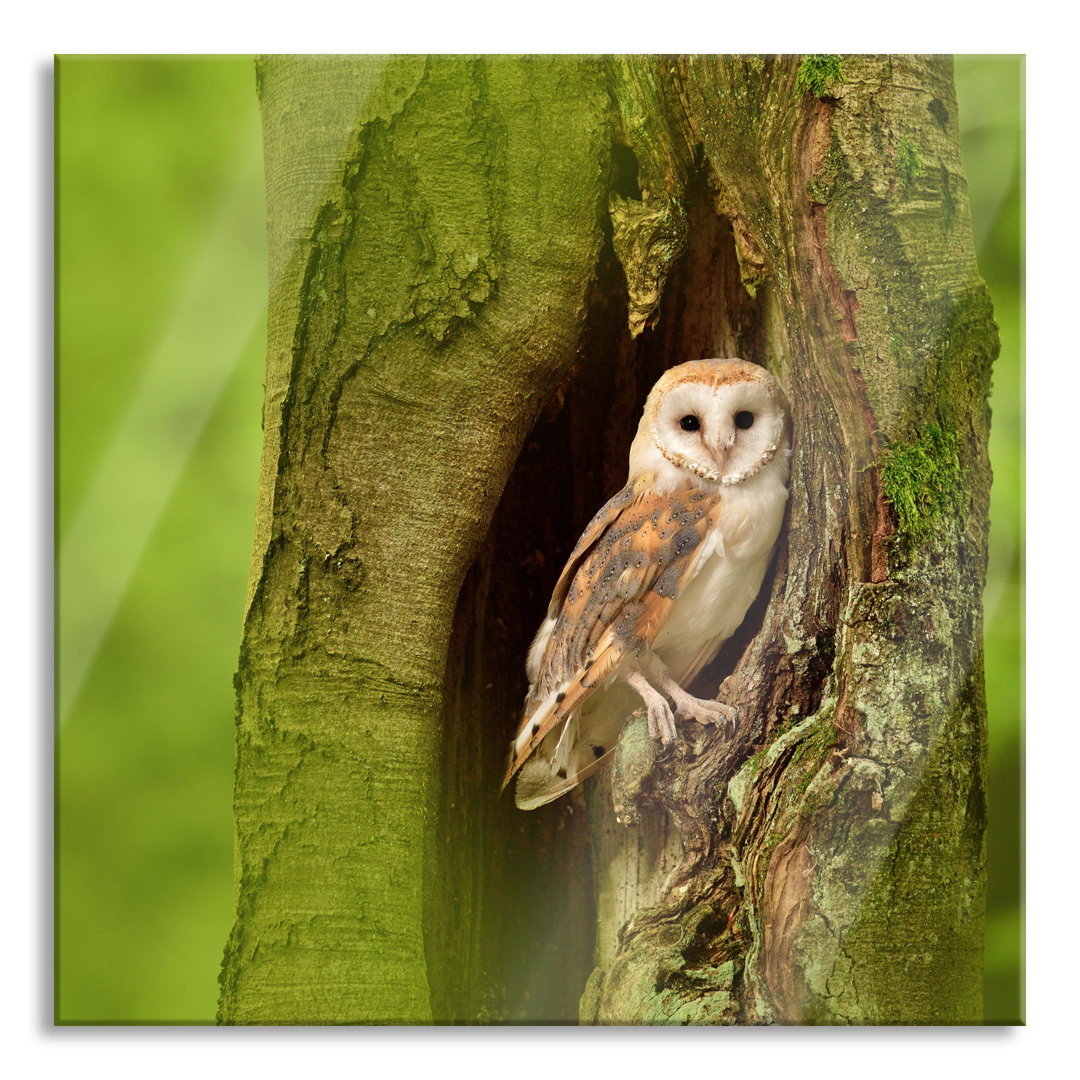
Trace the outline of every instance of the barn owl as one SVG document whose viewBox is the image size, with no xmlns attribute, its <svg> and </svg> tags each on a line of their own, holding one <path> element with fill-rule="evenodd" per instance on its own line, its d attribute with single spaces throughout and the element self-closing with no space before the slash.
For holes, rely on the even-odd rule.
<svg viewBox="0 0 1080 1080">
<path fill-rule="evenodd" d="M 741 360 L 710 359 L 685 363 L 666 372 L 651 390 L 630 451 L 628 483 L 590 521 L 556 583 L 547 614 L 529 650 L 526 667 L 530 685 L 503 786 L 517 773 L 515 800 L 520 809 L 534 809 L 564 794 L 598 769 L 612 755 L 623 721 L 644 702 L 650 734 L 666 745 L 677 739 L 676 721 L 718 724 L 734 731 L 735 709 L 719 702 L 692 697 L 684 688 L 739 626 L 759 590 L 781 527 L 786 500 L 790 453 L 790 422 L 786 398 L 777 381 L 761 367 Z"/>
</svg>

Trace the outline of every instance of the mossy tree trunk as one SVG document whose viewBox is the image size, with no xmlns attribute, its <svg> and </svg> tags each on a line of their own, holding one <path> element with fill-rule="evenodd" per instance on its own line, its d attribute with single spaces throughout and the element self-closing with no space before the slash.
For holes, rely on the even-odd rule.
<svg viewBox="0 0 1080 1080">
<path fill-rule="evenodd" d="M 252 576 L 237 683 L 236 915 L 223 966 L 220 1018 L 226 1023 L 577 1020 L 608 1022 L 959 1022 L 979 1019 L 982 947 L 984 716 L 980 651 L 989 483 L 987 394 L 996 334 L 973 254 L 949 60 L 938 58 L 366 58 L 267 58 L 258 67 L 266 144 L 271 283 L 264 451 Z M 739 355 L 770 366 L 794 403 L 795 437 L 789 517 L 770 584 L 700 687 L 740 708 L 734 740 L 694 732 L 664 757 L 630 720 L 612 774 L 531 815 L 496 794 L 524 688 L 523 656 L 564 558 L 595 508 L 624 481 L 627 449 L 645 393 L 662 370 L 685 359 Z"/>
</svg>

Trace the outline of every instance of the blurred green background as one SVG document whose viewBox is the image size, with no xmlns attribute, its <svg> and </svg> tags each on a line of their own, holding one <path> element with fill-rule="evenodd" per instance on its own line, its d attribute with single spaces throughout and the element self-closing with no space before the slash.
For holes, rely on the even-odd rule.
<svg viewBox="0 0 1080 1080">
<path fill-rule="evenodd" d="M 63 1023 L 211 1023 L 216 1009 L 218 967 L 231 922 L 233 690 L 255 510 L 265 336 L 265 229 L 258 111 L 251 58 L 61 58 L 56 63 L 56 182 L 57 214 L 56 531 L 58 548 L 56 842 L 56 1021 Z M 994 300 L 1003 349 L 994 373 L 992 455 L 995 477 L 986 615 L 986 661 L 991 763 L 990 875 L 985 997 L 988 1022 L 1015 1022 L 1022 1017 L 1021 812 L 1022 367 L 1022 57 L 957 57 L 957 91 L 979 263 Z"/>
</svg>

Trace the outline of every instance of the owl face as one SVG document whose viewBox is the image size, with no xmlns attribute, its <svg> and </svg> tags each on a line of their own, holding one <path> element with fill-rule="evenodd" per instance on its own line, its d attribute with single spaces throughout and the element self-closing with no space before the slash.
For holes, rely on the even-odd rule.
<svg viewBox="0 0 1080 1080">
<path fill-rule="evenodd" d="M 777 383 L 764 369 L 743 361 L 705 360 L 684 364 L 667 372 L 651 390 L 630 454 L 630 475 L 649 470 L 657 474 L 657 490 L 669 490 L 695 476 L 704 489 L 743 483 L 767 465 L 784 442 L 787 404 Z"/>
</svg>

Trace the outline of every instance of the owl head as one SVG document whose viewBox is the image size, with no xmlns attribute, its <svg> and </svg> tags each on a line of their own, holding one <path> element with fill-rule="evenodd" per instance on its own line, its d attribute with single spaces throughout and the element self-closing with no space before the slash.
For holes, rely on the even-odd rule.
<svg viewBox="0 0 1080 1080">
<path fill-rule="evenodd" d="M 685 363 L 667 371 L 650 391 L 630 453 L 630 477 L 649 470 L 656 474 L 658 488 L 672 487 L 694 477 L 702 487 L 727 486 L 745 483 L 773 461 L 778 452 L 790 445 L 789 405 L 779 384 L 764 368 L 741 360 L 707 359 Z"/>
</svg>

